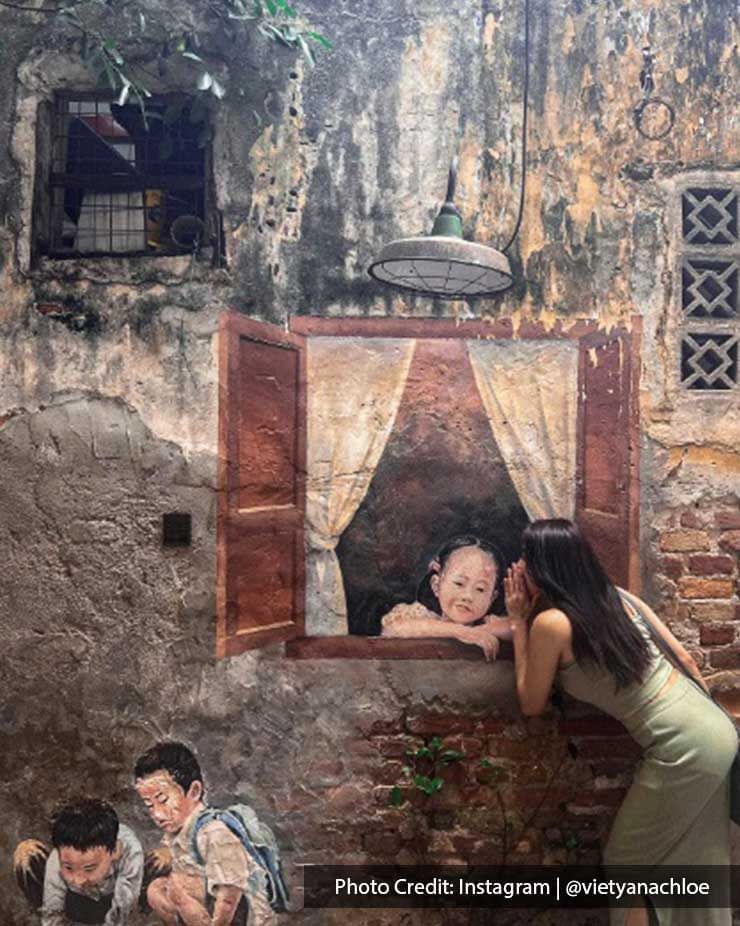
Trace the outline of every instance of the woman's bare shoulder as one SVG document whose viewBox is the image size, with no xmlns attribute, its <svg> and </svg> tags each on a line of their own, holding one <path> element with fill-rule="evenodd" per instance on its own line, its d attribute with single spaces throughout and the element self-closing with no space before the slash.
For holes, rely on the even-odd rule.
<svg viewBox="0 0 740 926">
<path fill-rule="evenodd" d="M 570 639 L 572 632 L 572 628 L 570 620 L 562 610 L 555 608 L 548 608 L 540 613 L 533 619 L 532 628 L 536 626 L 550 635 L 565 640 Z"/>
</svg>

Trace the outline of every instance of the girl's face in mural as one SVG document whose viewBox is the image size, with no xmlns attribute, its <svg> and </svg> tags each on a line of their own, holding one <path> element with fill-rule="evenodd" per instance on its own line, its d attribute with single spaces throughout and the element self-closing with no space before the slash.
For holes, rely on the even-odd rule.
<svg viewBox="0 0 740 926">
<path fill-rule="evenodd" d="M 159 828 L 168 833 L 178 832 L 192 812 L 200 805 L 202 797 L 202 784 L 196 781 L 191 784 L 187 792 L 173 780 L 169 772 L 162 770 L 136 781 L 136 790 L 142 799 L 151 818 Z"/>
<path fill-rule="evenodd" d="M 490 555 L 477 547 L 470 546 L 454 550 L 447 559 L 441 573 L 432 576 L 430 582 L 432 590 L 438 599 L 443 617 L 457 623 L 466 624 L 474 622 L 487 614 L 491 606 L 496 582 L 496 564 Z"/>
<path fill-rule="evenodd" d="M 64 845 L 59 848 L 60 873 L 63 879 L 70 887 L 81 893 L 89 891 L 104 881 L 108 876 L 117 854 L 104 846 L 96 846 L 83 850 L 79 850 L 71 846 Z"/>
</svg>

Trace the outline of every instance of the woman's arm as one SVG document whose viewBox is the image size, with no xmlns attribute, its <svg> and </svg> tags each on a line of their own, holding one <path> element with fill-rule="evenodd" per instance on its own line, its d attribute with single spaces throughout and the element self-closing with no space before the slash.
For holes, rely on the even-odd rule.
<svg viewBox="0 0 740 926">
<path fill-rule="evenodd" d="M 467 644 L 480 646 L 488 662 L 495 659 L 499 645 L 496 633 L 486 624 L 475 626 L 469 626 L 439 619 L 420 604 L 416 603 L 409 605 L 398 605 L 382 619 L 382 635 L 386 637 L 405 638 L 439 638 L 454 639 Z"/>
<path fill-rule="evenodd" d="M 675 655 L 677 660 L 707 693 L 711 693 L 696 663 L 680 642 L 645 602 L 623 589 L 618 590 L 638 613 L 643 615 L 645 619 L 659 636 L 667 645 Z"/>
<path fill-rule="evenodd" d="M 548 610 L 537 616 L 528 630 L 526 620 L 512 620 L 512 625 L 517 691 L 522 713 L 528 716 L 536 716 L 542 713 L 547 706 L 560 658 L 570 630 L 569 620 L 561 611 Z"/>
<path fill-rule="evenodd" d="M 554 609 L 546 610 L 535 617 L 530 628 L 528 618 L 534 604 L 527 592 L 521 571 L 516 565 L 509 569 L 504 582 L 507 611 L 510 617 L 514 650 L 516 685 L 521 710 L 527 717 L 541 714 L 546 708 L 562 653 L 571 633 L 570 623 L 564 613 Z"/>
</svg>

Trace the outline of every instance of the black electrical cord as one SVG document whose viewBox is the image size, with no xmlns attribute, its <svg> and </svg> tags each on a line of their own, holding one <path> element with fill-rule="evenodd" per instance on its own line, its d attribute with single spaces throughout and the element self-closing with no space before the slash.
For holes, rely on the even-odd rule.
<svg viewBox="0 0 740 926">
<path fill-rule="evenodd" d="M 502 252 L 507 252 L 516 239 L 522 222 L 525 197 L 525 189 L 527 146 L 527 125 L 529 78 L 529 8 L 530 0 L 524 0 L 525 10 L 525 31 L 524 54 L 525 63 L 524 74 L 522 131 L 522 173 L 519 206 L 517 219 L 513 233 L 507 244 L 503 247 Z"/>
</svg>

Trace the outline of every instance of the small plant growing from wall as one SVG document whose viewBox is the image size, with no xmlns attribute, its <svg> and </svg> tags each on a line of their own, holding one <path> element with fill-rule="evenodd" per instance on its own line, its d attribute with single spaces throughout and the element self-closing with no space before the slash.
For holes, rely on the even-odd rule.
<svg viewBox="0 0 740 926">
<path fill-rule="evenodd" d="M 57 41 L 66 41 L 74 45 L 82 61 L 99 86 L 117 94 L 120 106 L 131 98 L 137 101 L 146 119 L 146 100 L 151 97 L 150 83 L 163 77 L 175 61 L 185 63 L 192 72 L 193 90 L 210 100 L 219 101 L 231 90 L 240 92 L 237 80 L 243 78 L 245 41 L 255 34 L 274 44 L 299 51 L 309 66 L 314 66 L 316 49 L 332 49 L 330 40 L 311 27 L 286 0 L 207 0 L 190 5 L 169 5 L 159 11 L 154 3 L 140 0 L 68 0 L 57 5 L 36 7 L 18 0 L 0 0 L 0 6 L 21 13 L 33 13 L 47 18 L 42 28 Z M 229 74 L 229 61 L 233 61 L 233 74 Z"/>
</svg>

